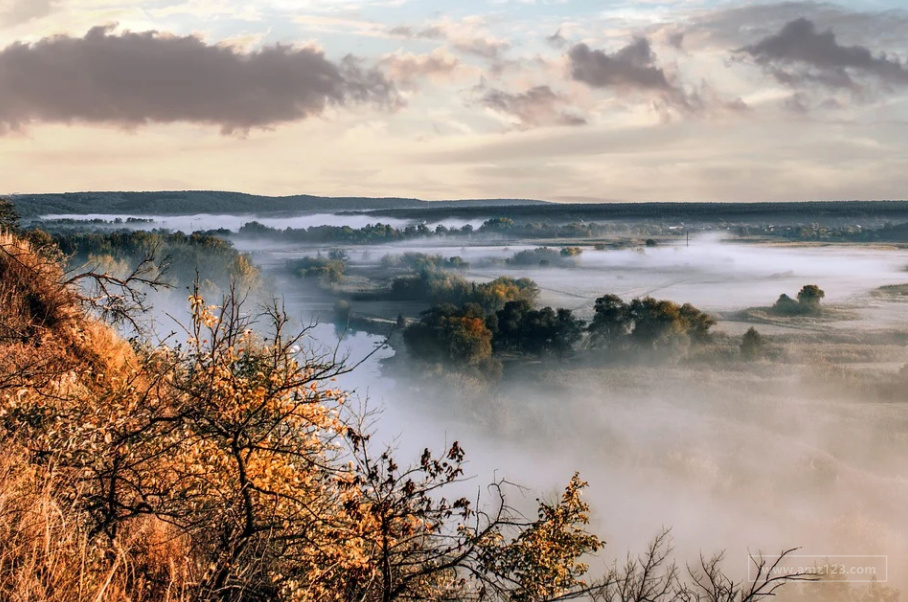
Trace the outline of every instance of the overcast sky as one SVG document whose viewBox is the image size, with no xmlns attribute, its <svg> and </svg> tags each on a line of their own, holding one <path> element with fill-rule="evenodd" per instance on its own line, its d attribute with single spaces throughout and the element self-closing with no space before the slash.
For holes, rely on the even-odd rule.
<svg viewBox="0 0 908 602">
<path fill-rule="evenodd" d="M 457 2 L 334 0 L 0 0 L 0 190 L 8 193 L 97 190 L 220 189 L 259 193 L 422 197 L 430 199 L 508 197 L 556 200 L 715 201 L 908 198 L 908 15 L 903 0 L 851 0 L 847 3 L 716 1 L 461 0 Z"/>
</svg>

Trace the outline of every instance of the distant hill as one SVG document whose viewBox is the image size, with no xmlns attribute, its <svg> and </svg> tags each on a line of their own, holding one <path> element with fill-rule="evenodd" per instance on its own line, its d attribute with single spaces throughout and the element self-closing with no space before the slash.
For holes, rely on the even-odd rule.
<svg viewBox="0 0 908 602">
<path fill-rule="evenodd" d="M 691 202 L 607 203 L 550 203 L 504 206 L 492 209 L 488 206 L 450 205 L 446 206 L 435 203 L 412 208 L 376 209 L 364 212 L 377 217 L 423 220 L 431 222 L 449 218 L 472 219 L 484 219 L 490 217 L 504 217 L 519 220 L 544 221 L 566 223 L 630 219 L 683 221 L 720 223 L 725 222 L 763 222 L 778 223 L 849 218 L 908 220 L 908 201 L 813 201 L 809 202 L 751 202 L 741 203 L 719 202 Z"/>
<path fill-rule="evenodd" d="M 163 191 L 159 192 L 87 192 L 52 194 L 23 194 L 10 197 L 23 218 L 52 214 L 75 214 L 154 215 L 223 214 L 266 214 L 356 211 L 424 209 L 431 205 L 446 208 L 466 207 L 470 208 L 540 204 L 547 204 L 542 201 L 511 199 L 494 199 L 432 202 L 407 198 L 326 197 L 307 195 L 273 197 L 221 191 Z"/>
<path fill-rule="evenodd" d="M 879 220 L 908 221 L 908 201 L 843 201 L 734 203 L 710 202 L 669 203 L 661 202 L 635 203 L 559 203 L 522 199 L 494 199 L 431 201 L 408 198 L 329 197 L 304 195 L 274 197 L 222 191 L 162 191 L 158 192 L 88 192 L 53 194 L 20 194 L 11 197 L 22 217 L 31 218 L 51 214 L 105 214 L 127 216 L 213 214 L 295 215 L 309 213 L 352 213 L 434 222 L 445 218 L 484 219 L 495 217 L 562 223 L 624 219 L 665 220 L 720 223 L 725 222 L 755 221 L 777 223 L 846 218 L 866 218 Z"/>
</svg>

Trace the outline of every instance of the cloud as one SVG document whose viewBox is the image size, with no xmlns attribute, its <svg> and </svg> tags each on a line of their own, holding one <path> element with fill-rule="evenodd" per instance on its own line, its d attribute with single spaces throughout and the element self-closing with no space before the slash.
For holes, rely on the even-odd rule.
<svg viewBox="0 0 908 602">
<path fill-rule="evenodd" d="M 573 46 L 568 53 L 570 71 L 572 79 L 584 83 L 593 88 L 611 88 L 623 93 L 642 93 L 650 96 L 654 107 L 662 116 L 663 120 L 671 120 L 671 109 L 690 115 L 714 115 L 745 112 L 749 109 L 742 99 L 726 97 L 718 92 L 707 82 L 703 81 L 697 86 L 686 89 L 674 78 L 668 76 L 663 68 L 657 65 L 657 58 L 648 39 L 640 37 L 628 45 L 611 54 L 601 50 L 595 50 L 583 43 Z"/>
<path fill-rule="evenodd" d="M 398 26 L 389 30 L 390 35 L 411 39 L 423 39 L 438 40 L 446 37 L 440 27 L 432 26 L 416 30 L 408 26 Z"/>
<path fill-rule="evenodd" d="M 454 56 L 442 49 L 437 49 L 429 54 L 396 53 L 385 56 L 379 63 L 387 70 L 391 80 L 396 84 L 411 85 L 422 78 L 430 78 L 438 80 L 452 76 L 460 65 L 460 61 Z"/>
<path fill-rule="evenodd" d="M 807 18 L 819 27 L 833 29 L 850 44 L 877 45 L 882 48 L 902 45 L 908 32 L 908 13 L 901 11 L 862 12 L 851 10 L 839 5 L 823 2 L 790 1 L 778 3 L 757 3 L 734 7 L 694 12 L 687 19 L 683 27 L 693 42 L 716 47 L 740 47 L 777 33 L 785 24 L 800 18 Z M 680 24 L 672 23 L 668 28 L 675 29 Z"/>
<path fill-rule="evenodd" d="M 0 0 L 0 26 L 7 27 L 15 26 L 51 14 L 56 8 L 60 4 L 61 0 Z"/>
<path fill-rule="evenodd" d="M 567 39 L 563 36 L 561 27 L 555 33 L 551 35 L 546 37 L 547 43 L 556 48 L 564 48 L 568 43 Z"/>
<path fill-rule="evenodd" d="M 601 50 L 593 50 L 585 42 L 573 46 L 568 53 L 572 78 L 596 88 L 610 87 L 626 89 L 642 89 L 668 91 L 672 89 L 662 68 L 655 67 L 655 56 L 647 39 L 638 37 L 634 42 L 613 54 L 609 54 Z"/>
<path fill-rule="evenodd" d="M 273 126 L 321 114 L 328 106 L 355 103 L 371 103 L 389 108 L 399 102 L 394 87 L 380 73 L 352 57 L 332 63 L 318 50 L 277 45 L 246 53 L 227 46 L 211 45 L 194 36 L 178 37 L 153 32 L 115 34 L 110 27 L 96 27 L 83 37 L 53 36 L 32 44 L 15 43 L 0 51 L 0 129 L 18 129 L 32 122 L 93 123 L 133 127 L 149 123 L 187 122 L 220 126 L 225 133 Z"/>
<path fill-rule="evenodd" d="M 389 34 L 411 40 L 445 40 L 454 50 L 491 60 L 498 60 L 510 47 L 510 43 L 506 40 L 489 35 L 477 35 L 477 22 L 464 22 L 456 23 L 446 20 L 439 23 L 420 28 L 414 28 L 410 26 L 397 26 L 388 30 Z"/>
<path fill-rule="evenodd" d="M 489 37 L 475 37 L 471 38 L 448 39 L 455 49 L 461 52 L 474 55 L 491 60 L 497 60 L 510 48 L 510 44 L 505 41 L 496 39 Z"/>
<path fill-rule="evenodd" d="M 566 102 L 548 86 L 536 86 L 521 93 L 510 93 L 497 89 L 491 89 L 481 86 L 476 90 L 482 92 L 479 104 L 496 111 L 517 118 L 519 129 L 528 129 L 533 127 L 555 125 L 581 125 L 586 124 L 586 120 L 582 117 L 565 110 Z"/>
<path fill-rule="evenodd" d="M 908 71 L 899 60 L 882 55 L 876 56 L 866 47 L 857 45 L 851 46 L 841 45 L 831 30 L 819 31 L 813 22 L 805 18 L 799 18 L 786 23 L 780 31 L 738 51 L 763 68 L 781 83 L 795 88 L 813 83 L 836 89 L 862 90 L 863 86 L 855 81 L 855 77 L 871 77 L 885 86 L 899 86 L 908 84 Z"/>
</svg>

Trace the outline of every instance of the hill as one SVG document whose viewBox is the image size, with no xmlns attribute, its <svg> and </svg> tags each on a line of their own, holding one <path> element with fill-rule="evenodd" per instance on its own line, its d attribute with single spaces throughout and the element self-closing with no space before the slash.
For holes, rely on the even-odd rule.
<svg viewBox="0 0 908 602">
<path fill-rule="evenodd" d="M 406 198 L 327 197 L 308 195 L 274 197 L 222 191 L 162 191 L 158 192 L 83 192 L 52 194 L 27 194 L 15 195 L 11 198 L 22 217 L 29 218 L 52 214 L 172 215 L 207 214 L 265 214 L 389 210 L 418 210 L 437 205 L 441 208 L 472 208 L 537 204 L 546 204 L 541 201 L 510 199 L 498 199 L 432 202 Z"/>
<path fill-rule="evenodd" d="M 549 203 L 503 206 L 489 212 L 490 206 L 444 205 L 436 203 L 410 208 L 374 209 L 367 212 L 377 217 L 423 220 L 433 222 L 448 218 L 479 219 L 490 217 L 504 217 L 516 220 L 525 220 L 569 222 L 604 221 L 620 219 L 666 219 L 699 222 L 769 221 L 773 222 L 822 220 L 840 218 L 854 218 L 902 220 L 908 216 L 908 201 L 815 201 L 811 202 L 690 202 L 678 203 L 660 202 L 638 203 Z"/>
</svg>

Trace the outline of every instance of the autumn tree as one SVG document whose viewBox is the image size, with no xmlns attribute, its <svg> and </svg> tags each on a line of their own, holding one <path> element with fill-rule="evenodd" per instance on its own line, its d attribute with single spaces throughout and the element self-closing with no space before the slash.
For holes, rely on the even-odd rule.
<svg viewBox="0 0 908 602">
<path fill-rule="evenodd" d="M 485 314 L 479 306 L 469 305 L 459 308 L 453 305 L 439 305 L 423 313 L 419 321 L 409 326 L 404 332 L 404 340 L 411 355 L 422 360 L 444 363 L 454 366 L 476 366 L 492 356 L 492 334 L 485 322 Z"/>
<path fill-rule="evenodd" d="M 712 317 L 690 304 L 679 305 L 669 300 L 659 300 L 649 297 L 634 299 L 629 303 L 614 295 L 606 295 L 596 300 L 594 318 L 588 328 L 591 346 L 595 348 L 614 349 L 625 343 L 648 349 L 657 349 L 691 342 L 702 344 L 710 341 L 710 329 L 716 323 Z"/>
</svg>

